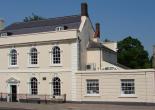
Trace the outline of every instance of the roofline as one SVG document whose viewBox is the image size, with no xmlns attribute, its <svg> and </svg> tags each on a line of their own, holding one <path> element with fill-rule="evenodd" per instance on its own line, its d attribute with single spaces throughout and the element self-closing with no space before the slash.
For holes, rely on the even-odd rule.
<svg viewBox="0 0 155 110">
<path fill-rule="evenodd" d="M 63 16 L 57 17 L 53 18 L 55 17 L 51 18 L 47 18 L 39 20 L 30 21 L 26 22 L 22 21 L 24 22 L 17 22 L 11 23 L 13 24 L 17 24 L 21 23 L 24 24 L 32 22 L 44 21 L 49 20 L 62 18 L 65 18 L 73 16 L 80 16 L 80 14 L 76 15 L 69 15 L 71 16 L 67 15 L 69 16 Z M 8 24 L 8 26 L 9 26 L 9 25 Z M 7 27 L 7 26 L 6 25 L 6 27 Z M 10 24 L 10 25 L 11 25 L 11 24 Z"/>
<path fill-rule="evenodd" d="M 113 49 L 110 49 L 104 46 L 105 47 L 97 47 L 87 48 L 87 50 L 91 50 L 100 49 L 105 49 L 111 52 L 116 54 L 118 52 L 111 50 Z"/>
<path fill-rule="evenodd" d="M 68 30 L 55 31 L 47 31 L 39 32 L 35 32 L 23 34 L 19 34 L 11 35 L 12 38 L 13 37 L 17 37 L 22 35 L 25 36 L 23 35 L 28 35 L 41 34 L 50 33 L 48 32 L 53 33 L 61 32 L 68 31 L 78 31 L 78 29 L 66 29 Z M 10 36 L 6 36 L 4 37 L 0 37 L 0 39 L 3 38 L 5 38 L 10 37 Z M 0 33 L 3 32 L 1 33 L 6 32 L 8 31 L 6 31 L 0 31 Z"/>
<path fill-rule="evenodd" d="M 136 73 L 145 72 L 143 73 L 150 72 L 154 72 L 155 74 L 155 69 L 151 69 L 153 68 L 149 69 L 135 69 L 121 70 L 105 70 L 91 71 L 77 71 L 76 74 L 92 74 L 96 73 L 94 74 L 98 73 L 101 74 L 102 72 L 102 74 L 106 73 L 110 74 L 108 73 Z"/>
</svg>

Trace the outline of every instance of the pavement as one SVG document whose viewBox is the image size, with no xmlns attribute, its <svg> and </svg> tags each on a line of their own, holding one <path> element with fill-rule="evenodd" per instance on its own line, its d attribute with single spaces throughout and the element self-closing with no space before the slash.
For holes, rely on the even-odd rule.
<svg viewBox="0 0 155 110">
<path fill-rule="evenodd" d="M 0 102 L 0 110 L 155 110 L 155 106 L 151 105 L 150 106 L 142 105 L 125 105 L 121 104 L 123 105 L 118 104 L 120 105 L 110 104 L 83 104 L 67 103 L 58 103 L 44 104 L 40 104 L 24 103 L 13 102 L 15 103 L 8 102 L 10 103 L 4 102 Z"/>
</svg>

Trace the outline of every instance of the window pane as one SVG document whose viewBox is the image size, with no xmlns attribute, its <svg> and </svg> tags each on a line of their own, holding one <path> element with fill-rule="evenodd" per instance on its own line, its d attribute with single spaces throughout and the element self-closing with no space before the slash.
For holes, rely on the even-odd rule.
<svg viewBox="0 0 155 110">
<path fill-rule="evenodd" d="M 38 55 L 38 53 L 36 48 L 32 48 L 30 52 L 30 63 L 33 64 L 37 64 L 38 62 L 37 63 L 38 59 L 37 61 Z"/>
<path fill-rule="evenodd" d="M 122 79 L 121 82 L 121 88 L 122 94 L 135 94 L 134 80 L 135 79 Z"/>
<path fill-rule="evenodd" d="M 99 94 L 99 81 L 97 80 L 87 80 L 87 94 Z"/>
<path fill-rule="evenodd" d="M 38 83 L 36 78 L 32 78 L 31 81 L 31 94 L 33 95 L 37 95 L 38 94 L 38 90 L 37 85 Z"/>
<path fill-rule="evenodd" d="M 52 61 L 53 59 L 52 63 L 55 64 L 60 64 L 60 56 L 61 58 L 60 52 L 60 48 L 56 46 L 56 47 L 53 48 Z"/>
<path fill-rule="evenodd" d="M 61 95 L 61 88 L 60 79 L 57 77 L 56 76 L 53 80 L 53 94 L 54 96 L 58 96 Z"/>
<path fill-rule="evenodd" d="M 17 52 L 14 48 L 12 51 L 11 49 L 10 56 L 10 65 L 17 65 Z"/>
</svg>

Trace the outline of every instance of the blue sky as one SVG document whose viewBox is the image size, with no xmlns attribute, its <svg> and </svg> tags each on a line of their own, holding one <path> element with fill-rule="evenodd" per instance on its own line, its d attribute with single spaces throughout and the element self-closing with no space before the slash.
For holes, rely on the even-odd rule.
<svg viewBox="0 0 155 110">
<path fill-rule="evenodd" d="M 49 18 L 60 16 L 72 15 L 76 14 L 80 14 L 80 6 L 81 2 L 87 2 L 89 6 L 89 14 L 91 19 L 93 23 L 100 22 L 101 26 L 101 33 L 102 39 L 108 38 L 109 39 L 114 41 L 118 41 L 130 35 L 131 36 L 139 39 L 145 47 L 145 48 L 150 54 L 151 56 L 152 52 L 152 47 L 155 43 L 155 0 L 0 0 L 0 18 L 5 20 L 6 24 L 7 25 L 12 24 L 10 23 L 21 21 L 25 16 L 29 16 L 33 13 L 44 17 Z"/>
</svg>

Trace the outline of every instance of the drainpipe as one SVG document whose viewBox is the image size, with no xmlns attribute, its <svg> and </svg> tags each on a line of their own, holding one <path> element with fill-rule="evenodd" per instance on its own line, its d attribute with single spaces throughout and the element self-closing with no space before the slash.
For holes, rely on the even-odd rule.
<svg viewBox="0 0 155 110">
<path fill-rule="evenodd" d="M 78 70 L 81 70 L 81 53 L 80 55 L 81 47 L 81 43 L 80 45 L 81 41 L 81 40 L 79 36 L 80 36 L 80 32 L 78 31 L 77 30 L 78 35 L 77 33 L 78 36 L 77 37 L 78 49 Z"/>
</svg>

